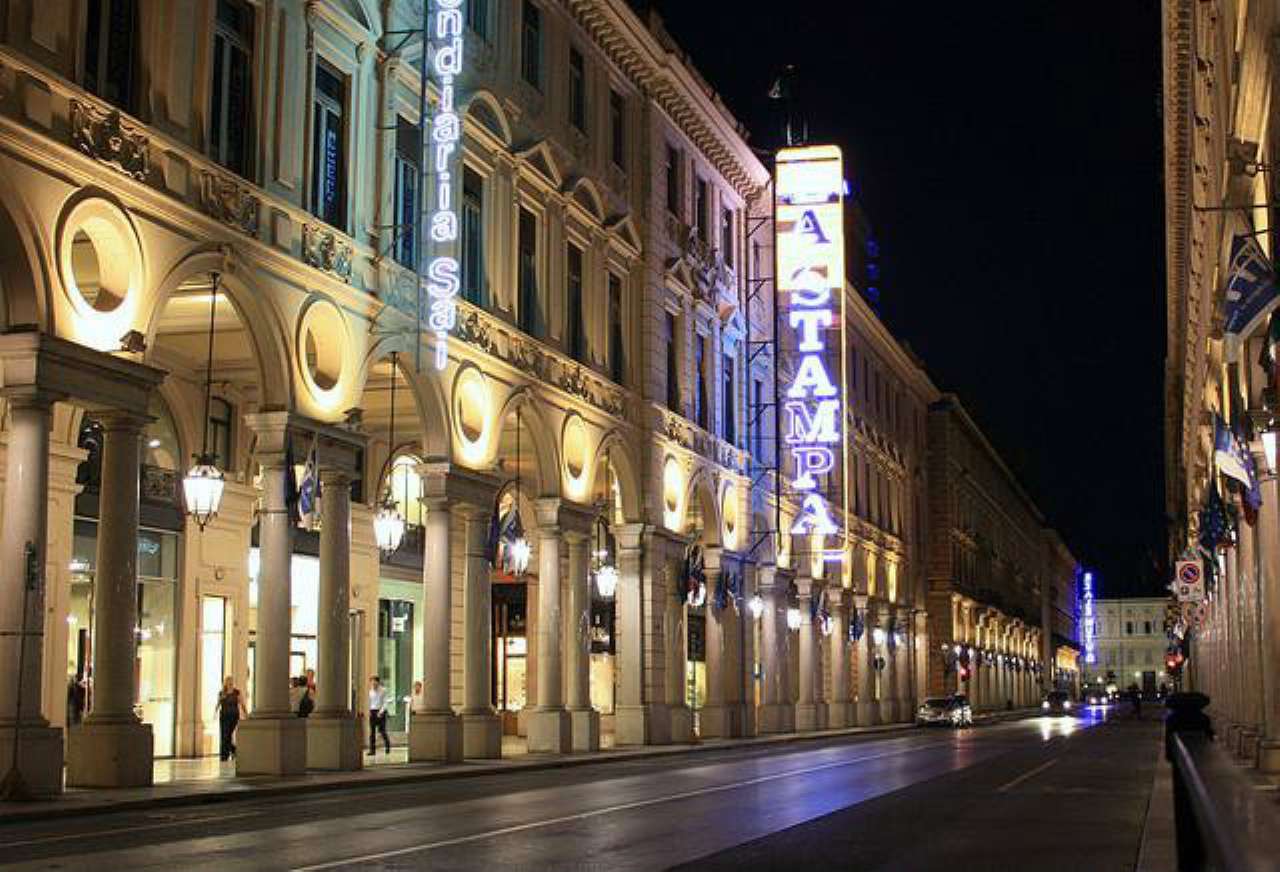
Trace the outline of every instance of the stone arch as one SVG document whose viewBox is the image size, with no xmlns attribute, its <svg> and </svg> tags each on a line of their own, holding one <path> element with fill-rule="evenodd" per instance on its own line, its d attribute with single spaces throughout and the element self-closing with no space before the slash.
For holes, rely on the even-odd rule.
<svg viewBox="0 0 1280 872">
<path fill-rule="evenodd" d="M 717 492 L 707 468 L 700 468 L 693 475 L 688 485 L 684 499 L 686 525 L 689 519 L 689 509 L 697 505 L 701 523 L 700 543 L 708 547 L 721 547 L 723 538 Z"/>
<path fill-rule="evenodd" d="M 150 363 L 154 354 L 160 319 L 169 300 L 182 284 L 192 277 L 218 272 L 220 277 L 219 292 L 224 293 L 235 310 L 252 345 L 262 393 L 261 407 L 292 408 L 292 385 L 290 351 L 292 344 L 287 338 L 274 309 L 265 302 L 266 297 L 248 278 L 245 270 L 220 248 L 209 246 L 195 250 L 177 262 L 159 282 L 150 312 L 145 314 L 147 351 L 145 360 Z"/>
<path fill-rule="evenodd" d="M 474 120 L 475 124 L 497 139 L 505 147 L 510 147 L 513 137 L 510 122 L 498 99 L 488 90 L 478 90 L 467 99 L 463 108 L 464 119 Z"/>
<path fill-rule="evenodd" d="M 595 221 L 603 223 L 605 216 L 604 200 L 600 193 L 598 188 L 588 177 L 580 176 L 570 181 L 565 187 L 565 191 L 579 207 L 588 212 Z"/>
<path fill-rule="evenodd" d="M 625 439 L 617 429 L 605 433 L 598 446 L 593 467 L 598 475 L 603 461 L 607 457 L 614 474 L 618 479 L 622 513 L 628 524 L 641 521 L 642 507 L 640 489 L 640 480 L 637 470 L 637 465 L 632 457 Z M 591 490 L 595 492 L 599 485 L 593 481 Z"/>
<path fill-rule="evenodd" d="M 450 417 L 440 378 L 433 370 L 416 371 L 413 362 L 415 351 L 413 337 L 409 333 L 385 335 L 368 348 L 356 377 L 355 397 L 361 396 L 367 383 L 372 365 L 396 352 L 400 357 L 399 370 L 409 389 L 421 429 L 420 451 L 425 462 L 449 462 L 452 457 Z"/>
<path fill-rule="evenodd" d="M 38 224 L 33 220 L 24 200 L 13 185 L 10 174 L 0 171 L 0 329 L 9 329 L 21 325 L 33 325 L 50 334 L 54 328 L 50 296 L 51 272 L 46 253 L 51 250 L 47 240 L 42 240 Z"/>
<path fill-rule="evenodd" d="M 501 433 L 508 419 L 519 412 L 524 431 L 528 434 L 534 462 L 533 467 L 537 479 L 532 492 L 545 497 L 559 496 L 561 483 L 561 471 L 559 454 L 557 446 L 559 429 L 551 427 L 540 409 L 532 390 L 527 387 L 518 387 L 508 395 L 497 417 L 499 436 L 494 442 L 493 461 L 497 462 L 497 454 L 501 449 Z"/>
</svg>

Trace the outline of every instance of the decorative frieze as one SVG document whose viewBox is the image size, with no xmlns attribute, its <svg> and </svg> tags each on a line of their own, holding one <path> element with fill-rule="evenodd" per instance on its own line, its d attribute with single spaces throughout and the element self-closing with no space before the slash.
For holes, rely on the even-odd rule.
<svg viewBox="0 0 1280 872">
<path fill-rule="evenodd" d="M 206 170 L 202 172 L 201 205 L 206 214 L 248 235 L 256 237 L 259 229 L 260 201 L 250 188 L 229 177 Z"/>
<path fill-rule="evenodd" d="M 149 176 L 151 168 L 149 139 L 138 129 L 126 124 L 119 111 L 102 109 L 72 98 L 70 104 L 71 135 L 74 146 L 83 153 L 100 162 L 113 167 L 136 180 L 143 181 Z"/>
<path fill-rule="evenodd" d="M 352 272 L 352 246 L 331 229 L 320 225 L 306 224 L 303 229 L 303 242 L 302 257 L 306 264 L 334 275 L 346 282 L 350 283 Z"/>
</svg>

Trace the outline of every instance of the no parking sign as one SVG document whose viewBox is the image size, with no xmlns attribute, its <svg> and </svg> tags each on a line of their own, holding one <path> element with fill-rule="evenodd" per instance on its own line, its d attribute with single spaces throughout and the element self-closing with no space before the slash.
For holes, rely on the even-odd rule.
<svg viewBox="0 0 1280 872">
<path fill-rule="evenodd" d="M 1201 602 L 1204 598 L 1203 568 L 1199 560 L 1181 560 L 1176 563 L 1176 572 L 1174 584 L 1175 593 L 1179 602 Z"/>
</svg>

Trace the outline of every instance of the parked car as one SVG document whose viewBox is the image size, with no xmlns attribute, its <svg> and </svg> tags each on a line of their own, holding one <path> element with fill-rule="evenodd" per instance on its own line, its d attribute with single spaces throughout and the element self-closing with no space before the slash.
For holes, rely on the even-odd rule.
<svg viewBox="0 0 1280 872">
<path fill-rule="evenodd" d="M 952 696 L 927 698 L 919 708 L 916 715 L 916 725 L 921 726 L 940 725 L 956 727 L 972 726 L 972 710 L 965 695 L 954 695 Z"/>
<path fill-rule="evenodd" d="M 1073 706 L 1072 702 L 1067 692 L 1063 691 L 1050 691 L 1042 702 L 1042 710 L 1048 714 L 1056 716 L 1070 714 Z"/>
</svg>

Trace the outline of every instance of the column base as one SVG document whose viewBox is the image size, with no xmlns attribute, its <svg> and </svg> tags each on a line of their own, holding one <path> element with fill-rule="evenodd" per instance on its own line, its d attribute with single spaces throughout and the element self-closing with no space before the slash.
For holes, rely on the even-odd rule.
<svg viewBox="0 0 1280 872">
<path fill-rule="evenodd" d="M 897 704 L 896 700 L 882 700 L 879 704 L 879 724 L 889 724 L 896 723 L 898 719 Z"/>
<path fill-rule="evenodd" d="M 486 759 L 500 759 L 502 755 L 502 720 L 500 715 L 491 712 L 469 714 L 464 712 L 462 716 L 463 740 L 463 758 Z"/>
<path fill-rule="evenodd" d="M 415 712 L 411 714 L 409 734 L 409 762 L 434 762 L 455 763 L 463 761 L 463 728 L 461 718 L 451 711 L 436 712 Z"/>
<path fill-rule="evenodd" d="M 1237 756 L 1245 760 L 1255 760 L 1257 756 L 1257 751 L 1259 743 L 1259 731 L 1253 727 L 1245 727 L 1239 732 L 1236 750 Z"/>
<path fill-rule="evenodd" d="M 731 716 L 729 708 L 724 705 L 709 705 L 699 711 L 699 738 L 728 738 L 731 734 Z"/>
<path fill-rule="evenodd" d="M 576 752 L 592 752 L 600 750 L 600 713 L 592 708 L 570 710 L 571 733 L 572 750 Z"/>
<path fill-rule="evenodd" d="M 70 787 L 91 787 L 96 788 L 149 786 L 153 784 L 153 738 L 151 725 L 138 722 L 128 723 L 87 723 L 70 729 L 68 739 L 66 784 Z"/>
<path fill-rule="evenodd" d="M 657 727 L 662 720 L 656 716 L 655 706 L 649 705 L 639 706 L 619 706 L 615 707 L 614 726 L 615 746 L 630 746 L 652 744 L 661 744 L 666 737 Z"/>
<path fill-rule="evenodd" d="M 819 706 L 815 703 L 798 703 L 795 707 L 795 728 L 797 732 L 806 732 L 821 729 L 819 714 Z"/>
<path fill-rule="evenodd" d="M 1264 739 L 1259 742 L 1257 756 L 1257 766 L 1260 772 L 1267 774 L 1275 774 L 1280 773 L 1280 741 Z"/>
<path fill-rule="evenodd" d="M 841 729 L 851 725 L 851 720 L 849 706 L 848 702 L 831 702 L 826 704 L 827 718 L 827 727 L 830 729 Z"/>
<path fill-rule="evenodd" d="M 668 715 L 670 726 L 670 744 L 680 744 L 692 742 L 694 737 L 693 726 L 693 711 L 686 705 L 668 705 Z"/>
<path fill-rule="evenodd" d="M 855 706 L 856 725 L 860 726 L 873 726 L 879 724 L 879 704 L 875 702 L 858 702 Z"/>
<path fill-rule="evenodd" d="M 291 775 L 304 773 L 307 765 L 307 719 L 289 715 L 274 717 L 251 717 L 240 722 L 236 732 L 236 775 Z"/>
<path fill-rule="evenodd" d="M 62 729 L 45 725 L 30 725 L 24 724 L 18 732 L 17 767 L 27 794 L 34 798 L 47 798 L 60 794 L 63 789 L 64 746 Z M 6 774 L 13 759 L 14 727 L 8 726 L 0 729 L 0 778 Z"/>
<path fill-rule="evenodd" d="M 568 710 L 561 708 L 535 709 L 529 714 L 527 748 L 530 753 L 569 753 L 572 749 L 573 736 L 571 719 Z"/>
<path fill-rule="evenodd" d="M 363 737 L 361 731 L 361 721 L 351 714 L 339 715 L 313 715 L 305 719 L 306 755 L 306 767 L 312 769 L 343 771 L 357 771 L 363 768 Z"/>
<path fill-rule="evenodd" d="M 772 734 L 793 732 L 796 724 L 795 707 L 790 704 L 767 704 L 759 707 L 757 727 L 759 734 Z"/>
</svg>

